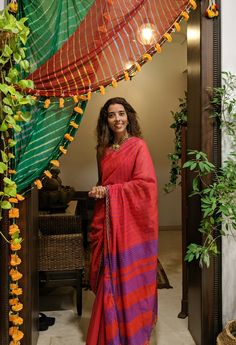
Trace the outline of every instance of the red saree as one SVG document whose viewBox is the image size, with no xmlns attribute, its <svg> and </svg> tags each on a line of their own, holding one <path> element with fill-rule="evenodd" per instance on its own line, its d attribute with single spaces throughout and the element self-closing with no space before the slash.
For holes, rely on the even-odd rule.
<svg viewBox="0 0 236 345">
<path fill-rule="evenodd" d="M 145 142 L 141 138 L 132 137 L 122 144 L 118 152 L 108 148 L 101 163 L 102 177 L 102 185 L 107 187 L 107 195 L 106 200 L 97 200 L 92 226 L 91 243 L 92 249 L 91 286 L 96 295 L 87 338 L 87 345 L 148 345 L 152 329 L 157 317 L 157 284 L 156 280 L 157 272 L 157 191 L 155 171 Z"/>
</svg>

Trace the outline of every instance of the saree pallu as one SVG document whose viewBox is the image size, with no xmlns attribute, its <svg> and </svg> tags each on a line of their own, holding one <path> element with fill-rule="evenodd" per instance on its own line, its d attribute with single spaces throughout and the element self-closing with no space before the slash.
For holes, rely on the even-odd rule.
<svg viewBox="0 0 236 345">
<path fill-rule="evenodd" d="M 155 172 L 149 152 L 144 141 L 140 138 L 132 137 L 122 144 L 118 151 L 107 149 L 101 163 L 102 177 L 102 185 L 107 187 L 107 193 L 106 200 L 97 200 L 92 226 L 91 240 L 92 258 L 90 280 L 92 289 L 96 294 L 92 315 L 88 332 L 87 345 L 144 345 L 148 344 L 153 326 L 157 318 L 157 230 L 158 226 L 157 203 L 157 189 Z"/>
</svg>

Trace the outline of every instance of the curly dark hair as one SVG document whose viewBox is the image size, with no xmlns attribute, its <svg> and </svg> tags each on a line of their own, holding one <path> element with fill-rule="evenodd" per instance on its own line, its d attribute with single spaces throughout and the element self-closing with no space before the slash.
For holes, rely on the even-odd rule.
<svg viewBox="0 0 236 345">
<path fill-rule="evenodd" d="M 117 104 L 122 104 L 126 112 L 128 118 L 128 122 L 127 131 L 131 136 L 142 137 L 141 130 L 138 121 L 136 112 L 132 106 L 123 98 L 119 97 L 115 97 L 108 100 L 101 109 L 98 121 L 96 130 L 97 134 L 97 148 L 101 155 L 103 153 L 105 148 L 110 146 L 113 143 L 114 137 L 113 133 L 108 126 L 108 120 L 107 122 L 108 114 L 108 109 L 110 105 Z"/>
</svg>

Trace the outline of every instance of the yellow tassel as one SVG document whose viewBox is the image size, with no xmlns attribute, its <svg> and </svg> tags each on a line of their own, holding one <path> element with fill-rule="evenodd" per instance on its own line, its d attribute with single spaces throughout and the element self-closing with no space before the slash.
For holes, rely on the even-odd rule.
<svg viewBox="0 0 236 345">
<path fill-rule="evenodd" d="M 161 53 L 161 51 L 162 49 L 160 44 L 158 42 L 155 46 L 155 48 L 157 52 L 157 53 Z"/>
<path fill-rule="evenodd" d="M 177 22 L 175 22 L 174 25 L 176 31 L 179 32 L 181 31 L 181 28 L 179 23 Z"/>
<path fill-rule="evenodd" d="M 75 139 L 68 133 L 67 132 L 64 136 L 64 138 L 71 142 Z"/>
<path fill-rule="evenodd" d="M 172 38 L 170 34 L 169 33 L 165 33 L 163 36 L 168 42 L 172 42 Z"/>
<path fill-rule="evenodd" d="M 71 125 L 73 128 L 77 128 L 80 126 L 73 121 L 71 121 L 70 123 L 70 127 Z"/>
<path fill-rule="evenodd" d="M 61 98 L 59 100 L 59 108 L 63 108 L 64 106 L 64 100 L 65 99 Z"/>
<path fill-rule="evenodd" d="M 74 111 L 82 115 L 83 113 L 83 112 L 82 108 L 81 108 L 77 106 L 74 108 Z"/>
<path fill-rule="evenodd" d="M 89 91 L 87 95 L 87 99 L 88 101 L 91 100 L 92 95 L 92 91 Z"/>
<path fill-rule="evenodd" d="M 112 79 L 112 87 L 114 88 L 118 87 L 116 86 L 118 85 L 116 80 L 114 79 Z"/>
<path fill-rule="evenodd" d="M 45 170 L 44 173 L 48 178 L 52 178 L 52 175 L 50 171 L 49 170 Z"/>
<path fill-rule="evenodd" d="M 149 54 L 147 53 L 143 55 L 143 59 L 146 60 L 151 61 L 152 60 L 152 56 Z"/>
<path fill-rule="evenodd" d="M 80 102 L 79 101 L 79 97 L 76 95 L 73 96 L 73 101 L 76 103 Z"/>
<path fill-rule="evenodd" d="M 196 4 L 195 0 L 190 0 L 189 3 L 193 10 L 195 10 L 197 8 L 197 4 Z"/>
<path fill-rule="evenodd" d="M 129 73 L 126 71 L 124 73 L 124 77 L 126 81 L 129 81 L 130 79 Z"/>
<path fill-rule="evenodd" d="M 46 99 L 44 103 L 44 108 L 47 108 L 45 109 L 49 108 L 51 102 L 50 99 Z"/>
<path fill-rule="evenodd" d="M 67 153 L 67 149 L 66 149 L 62 146 L 60 146 L 59 149 L 63 154 L 66 154 Z"/>
<path fill-rule="evenodd" d="M 137 61 L 135 64 L 136 67 L 136 71 L 140 72 L 141 71 L 141 67 L 139 63 Z"/>
<path fill-rule="evenodd" d="M 100 86 L 99 89 L 101 95 L 104 95 L 105 94 L 105 90 L 104 86 Z"/>
<path fill-rule="evenodd" d="M 34 181 L 34 184 L 38 187 L 36 188 L 41 189 L 42 188 L 42 184 L 40 180 L 38 179 Z"/>
<path fill-rule="evenodd" d="M 60 164 L 58 160 L 51 160 L 50 163 L 55 166 L 58 167 L 60 166 Z"/>
<path fill-rule="evenodd" d="M 88 98 L 84 95 L 79 96 L 80 99 L 84 101 L 88 100 L 86 99 Z"/>
<path fill-rule="evenodd" d="M 181 16 L 185 19 L 183 20 L 188 21 L 189 17 L 188 13 L 185 11 L 184 10 L 181 14 Z"/>
</svg>

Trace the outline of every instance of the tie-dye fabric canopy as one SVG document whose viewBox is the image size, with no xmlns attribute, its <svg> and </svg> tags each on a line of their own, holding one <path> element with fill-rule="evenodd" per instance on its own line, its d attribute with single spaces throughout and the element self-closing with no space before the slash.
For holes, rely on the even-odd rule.
<svg viewBox="0 0 236 345">
<path fill-rule="evenodd" d="M 171 40 L 171 32 L 179 29 L 179 22 L 183 17 L 187 20 L 190 7 L 195 7 L 196 3 L 192 0 L 99 0 L 88 1 L 90 7 L 80 24 L 70 37 L 55 54 L 29 76 L 35 83 L 35 89 L 29 92 L 44 96 L 53 96 L 64 97 L 79 94 L 86 94 L 90 91 L 96 91 L 110 84 L 114 86 L 117 81 L 132 74 L 157 51 L 165 40 Z M 41 51 L 42 43 L 39 38 L 34 44 L 34 49 Z M 47 10 L 47 17 L 53 9 L 52 5 Z"/>
</svg>

